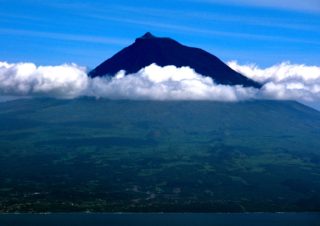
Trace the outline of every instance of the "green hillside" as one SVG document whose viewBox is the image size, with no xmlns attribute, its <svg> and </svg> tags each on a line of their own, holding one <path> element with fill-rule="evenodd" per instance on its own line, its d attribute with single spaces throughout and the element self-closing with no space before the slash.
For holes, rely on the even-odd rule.
<svg viewBox="0 0 320 226">
<path fill-rule="evenodd" d="M 75 100 L 31 99 L 19 100 L 0 104 L 0 212 L 17 212 L 121 211 L 168 212 L 180 211 L 197 212 L 274 211 L 320 211 L 320 113 L 297 102 L 275 101 L 258 101 L 234 103 L 173 101 L 169 102 L 143 101 L 115 101 L 84 98 Z"/>
</svg>

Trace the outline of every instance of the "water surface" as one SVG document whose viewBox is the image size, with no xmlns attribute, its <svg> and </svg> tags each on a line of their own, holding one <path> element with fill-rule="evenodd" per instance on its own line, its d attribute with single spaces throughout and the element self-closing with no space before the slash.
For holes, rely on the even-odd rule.
<svg viewBox="0 0 320 226">
<path fill-rule="evenodd" d="M 140 226 L 144 225 L 153 226 L 234 226 L 286 226 L 320 226 L 320 213 L 223 213 L 219 214 L 201 213 L 193 213 L 149 214 L 140 213 L 138 214 L 114 214 L 109 213 L 105 214 L 0 214 L 0 226 L 83 226 Z"/>
</svg>

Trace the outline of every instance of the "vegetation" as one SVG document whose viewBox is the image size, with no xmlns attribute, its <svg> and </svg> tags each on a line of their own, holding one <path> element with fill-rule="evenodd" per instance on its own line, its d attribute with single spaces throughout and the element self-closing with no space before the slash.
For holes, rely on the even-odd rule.
<svg viewBox="0 0 320 226">
<path fill-rule="evenodd" d="M 257 101 L 236 103 L 172 101 L 168 102 L 140 101 L 116 101 L 85 98 L 73 100 L 36 99 L 19 100 L 0 104 L 0 212 L 68 212 L 87 211 L 174 212 L 179 211 L 202 212 L 285 211 L 320 211 L 320 113 L 295 102 Z"/>
</svg>

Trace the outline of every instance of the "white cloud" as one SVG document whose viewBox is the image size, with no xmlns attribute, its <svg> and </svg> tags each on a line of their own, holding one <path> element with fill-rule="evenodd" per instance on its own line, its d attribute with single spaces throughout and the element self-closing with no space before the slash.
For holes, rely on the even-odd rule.
<svg viewBox="0 0 320 226">
<path fill-rule="evenodd" d="M 11 64 L 4 62 L 0 62 L 0 94 L 5 95 L 17 96 L 38 95 L 62 98 L 73 98 L 81 95 L 86 89 L 88 85 L 88 79 L 84 68 L 78 66 L 73 64 L 69 65 L 51 66 L 41 66 L 37 67 L 34 63 L 23 63 Z"/>
<path fill-rule="evenodd" d="M 3 35 L 8 35 L 21 36 L 25 37 L 26 36 L 35 37 L 40 38 L 38 37 L 57 40 L 76 41 L 94 43 L 110 44 L 119 45 L 124 46 L 122 45 L 126 45 L 131 42 L 130 41 L 130 40 L 115 38 L 107 38 L 99 36 L 86 35 L 74 34 L 70 34 L 51 32 L 46 32 L 29 30 L 19 29 L 14 29 L 0 28 L 0 34 Z"/>
<path fill-rule="evenodd" d="M 276 99 L 285 99 L 302 101 L 313 102 L 320 102 L 320 67 L 314 66 L 310 66 L 294 64 L 290 64 L 289 62 L 282 63 L 268 68 L 262 69 L 255 65 L 239 65 L 237 62 L 233 61 L 228 63 L 230 67 L 246 76 L 263 84 L 264 84 L 260 92 L 261 96 L 265 98 Z"/>
<path fill-rule="evenodd" d="M 53 66 L 37 66 L 32 63 L 25 63 L 9 64 L 5 62 L 0 62 L 0 94 L 8 96 L 46 96 L 60 98 L 73 98 L 81 96 L 87 96 L 102 97 L 114 99 L 140 99 L 163 100 L 204 100 L 227 101 L 236 101 L 249 99 L 255 97 L 258 90 L 251 88 L 245 88 L 241 86 L 230 86 L 217 84 L 210 78 L 198 74 L 192 69 L 188 67 L 184 67 L 178 68 L 174 66 L 169 66 L 161 67 L 154 64 L 144 68 L 134 74 L 129 74 L 125 76 L 125 71 L 120 71 L 114 78 L 96 78 L 92 79 L 87 76 L 85 68 L 73 64 L 69 65 Z"/>
<path fill-rule="evenodd" d="M 74 64 L 55 66 L 37 66 L 32 63 L 23 63 L 11 64 L 4 62 L 0 62 L 0 97 L 9 96 L 13 97 L 20 96 L 44 96 L 60 98 L 75 98 L 81 96 L 93 96 L 98 98 L 123 99 L 130 99 L 139 100 L 143 99 L 158 100 L 202 100 L 225 101 L 236 101 L 254 99 L 295 100 L 308 103 L 315 106 L 319 105 L 320 101 L 320 67 L 284 63 L 263 69 L 255 65 L 239 65 L 237 62 L 233 61 L 227 64 L 237 71 L 256 81 L 260 82 L 263 86 L 260 90 L 252 88 L 237 86 L 220 85 L 215 83 L 211 78 L 199 74 L 189 67 L 184 67 L 178 68 L 174 66 L 169 66 L 161 67 L 154 64 L 142 69 L 137 73 L 125 75 L 124 71 L 118 72 L 116 76 L 111 78 L 109 77 L 91 79 L 87 75 L 86 69 Z"/>
<path fill-rule="evenodd" d="M 242 5 L 258 7 L 262 7 L 279 9 L 290 10 L 308 12 L 319 12 L 320 10 L 320 4 L 319 0 L 284 0 L 278 1 L 280 0 L 191 0 L 189 1 L 200 2 L 198 1 L 209 3 L 218 3 L 229 4 Z"/>
<path fill-rule="evenodd" d="M 90 95 L 112 98 L 133 99 L 171 100 L 204 100 L 227 101 L 235 101 L 253 98 L 255 97 L 257 90 L 252 88 L 245 88 L 241 86 L 231 86 L 215 84 L 211 78 L 198 74 L 192 69 L 188 67 L 184 67 L 178 68 L 174 66 L 169 66 L 161 67 L 153 64 L 136 73 L 124 76 L 124 72 L 119 72 L 113 79 L 99 78 L 92 79 L 90 90 L 89 88 Z"/>
</svg>

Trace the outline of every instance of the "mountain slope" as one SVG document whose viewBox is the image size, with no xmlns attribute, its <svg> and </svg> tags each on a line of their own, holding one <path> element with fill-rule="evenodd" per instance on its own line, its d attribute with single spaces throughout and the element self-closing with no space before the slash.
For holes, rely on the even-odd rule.
<svg viewBox="0 0 320 226">
<path fill-rule="evenodd" d="M 320 138 L 320 113 L 296 102 L 257 101 L 236 103 L 174 101 L 170 102 L 138 101 L 113 101 L 84 98 L 73 100 L 38 99 L 20 100 L 0 104 L 0 211 L 14 212 L 79 211 L 202 211 L 224 212 L 241 211 L 320 211 Z"/>
<path fill-rule="evenodd" d="M 194 69 L 197 73 L 211 77 L 219 84 L 251 86 L 253 87 L 260 88 L 260 84 L 248 78 L 233 70 L 215 56 L 203 50 L 185 46 L 169 38 L 158 38 L 149 33 L 147 33 L 140 38 L 136 38 L 136 42 L 122 50 L 109 59 L 104 62 L 91 71 L 89 75 L 93 77 L 109 75 L 113 75 L 121 70 L 126 70 L 127 73 L 136 73 L 141 69 L 153 63 L 155 63 L 160 66 L 174 65 L 178 67 L 188 66 Z"/>
</svg>

